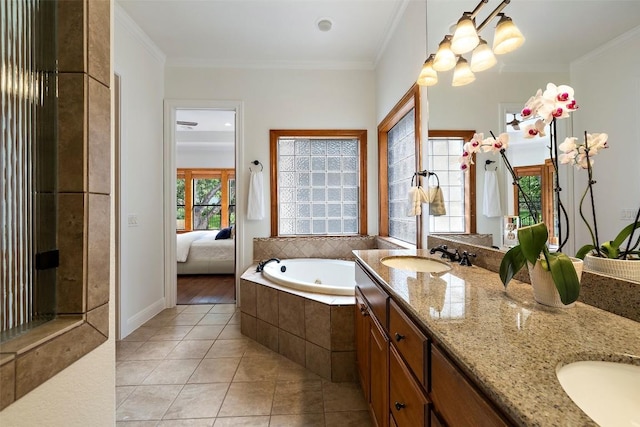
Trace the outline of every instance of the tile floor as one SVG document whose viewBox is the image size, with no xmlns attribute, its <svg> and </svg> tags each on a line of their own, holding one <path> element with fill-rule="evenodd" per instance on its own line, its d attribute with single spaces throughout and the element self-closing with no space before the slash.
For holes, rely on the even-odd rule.
<svg viewBox="0 0 640 427">
<path fill-rule="evenodd" d="M 253 427 L 272 426 L 312 427 L 319 426 L 372 426 L 361 390 L 357 383 L 332 383 L 240 334 L 240 314 L 232 304 L 180 306 L 165 310 L 116 345 L 116 414 L 117 426 L 126 427 L 206 426 L 223 427 L 249 426 Z"/>
</svg>

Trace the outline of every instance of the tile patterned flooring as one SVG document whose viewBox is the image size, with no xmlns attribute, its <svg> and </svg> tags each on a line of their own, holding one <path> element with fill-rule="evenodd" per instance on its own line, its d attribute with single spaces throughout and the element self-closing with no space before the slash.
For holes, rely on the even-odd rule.
<svg viewBox="0 0 640 427">
<path fill-rule="evenodd" d="M 246 426 L 335 427 L 342 426 L 364 427 L 372 425 L 360 387 L 357 383 L 332 383 L 240 334 L 240 314 L 233 304 L 179 306 L 163 311 L 124 339 L 116 343 L 116 418 L 118 427 L 165 427 L 170 426 L 217 427 Z"/>
</svg>

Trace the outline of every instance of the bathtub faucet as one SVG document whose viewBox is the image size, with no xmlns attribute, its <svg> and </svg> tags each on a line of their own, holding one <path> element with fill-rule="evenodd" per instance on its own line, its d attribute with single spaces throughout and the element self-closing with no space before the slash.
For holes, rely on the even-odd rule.
<svg viewBox="0 0 640 427">
<path fill-rule="evenodd" d="M 275 261 L 278 263 L 280 263 L 280 259 L 276 258 L 272 258 L 266 261 L 260 261 L 257 266 L 256 271 L 257 272 L 262 272 L 265 266 L 269 263 L 273 261 Z"/>
</svg>

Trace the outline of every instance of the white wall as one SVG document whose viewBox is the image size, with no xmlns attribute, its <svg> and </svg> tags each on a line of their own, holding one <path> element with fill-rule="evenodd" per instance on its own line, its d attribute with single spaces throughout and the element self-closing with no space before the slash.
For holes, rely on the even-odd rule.
<svg viewBox="0 0 640 427">
<path fill-rule="evenodd" d="M 176 150 L 176 168 L 234 168 L 235 164 L 235 153 L 233 147 L 229 148 L 220 149 L 209 147 L 204 145 L 196 146 L 186 146 L 178 144 Z"/>
<path fill-rule="evenodd" d="M 603 132 L 608 134 L 610 148 L 597 154 L 594 158 L 595 202 L 601 243 L 613 239 L 620 230 L 633 220 L 620 220 L 620 209 L 632 209 L 635 213 L 640 207 L 640 171 L 637 164 L 640 157 L 640 55 L 640 26 L 601 47 L 571 65 L 571 80 L 580 109 L 573 114 L 574 135 L 582 140 L 584 132 L 595 133 Z M 586 171 L 578 171 L 574 174 L 576 207 L 587 183 Z M 578 216 L 576 231 L 577 247 L 590 242 L 588 233 Z M 590 212 L 588 200 L 584 207 Z"/>
<path fill-rule="evenodd" d="M 121 127 L 121 210 L 122 222 L 121 237 L 120 338 L 124 337 L 164 308 L 163 191 L 163 110 L 164 88 L 164 56 L 119 6 L 116 6 L 114 56 L 114 69 L 121 77 Z M 127 226 L 130 215 L 137 216 L 137 226 Z"/>
<path fill-rule="evenodd" d="M 166 67 L 165 94 L 166 99 L 229 100 L 243 101 L 244 134 L 236 164 L 236 174 L 239 198 L 245 198 L 241 206 L 246 206 L 250 161 L 257 159 L 264 165 L 265 183 L 269 183 L 269 129 L 368 129 L 368 200 L 369 234 L 377 233 L 377 196 L 377 177 L 371 170 L 375 170 L 376 156 L 375 92 L 373 71 L 344 70 L 225 69 Z M 252 238 L 270 236 L 270 217 L 268 211 L 264 221 L 246 221 L 246 211 L 238 211 L 238 227 L 244 227 L 242 250 L 238 261 L 242 270 L 251 265 L 253 256 Z M 265 184 L 264 193 L 266 207 L 270 205 L 269 186 Z"/>
</svg>

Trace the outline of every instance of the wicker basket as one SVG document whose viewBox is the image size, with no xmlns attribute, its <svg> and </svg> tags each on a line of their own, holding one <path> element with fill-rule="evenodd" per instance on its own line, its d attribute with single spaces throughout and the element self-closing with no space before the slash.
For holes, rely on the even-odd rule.
<svg viewBox="0 0 640 427">
<path fill-rule="evenodd" d="M 604 274 L 627 280 L 640 282 L 640 260 L 623 260 L 597 257 L 590 254 L 587 254 L 584 259 L 584 266 L 585 270 Z"/>
</svg>

